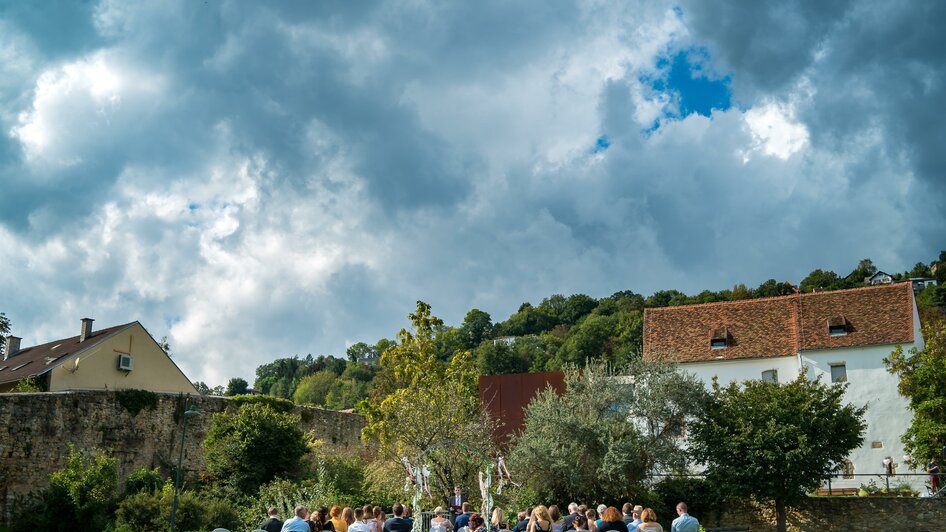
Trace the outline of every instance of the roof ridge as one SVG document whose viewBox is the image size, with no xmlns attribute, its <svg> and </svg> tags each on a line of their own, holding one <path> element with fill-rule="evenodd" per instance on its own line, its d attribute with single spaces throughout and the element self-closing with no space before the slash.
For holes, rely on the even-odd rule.
<svg viewBox="0 0 946 532">
<path fill-rule="evenodd" d="M 847 293 L 851 292 L 878 289 L 889 289 L 901 286 L 911 286 L 906 282 L 896 282 L 887 284 L 858 287 L 836 290 L 829 290 L 805 293 L 799 292 L 781 296 L 773 296 L 761 298 L 753 298 L 731 301 L 722 301 L 703 303 L 687 304 L 658 307 L 645 307 L 644 311 L 663 311 L 686 308 L 747 304 L 766 301 L 783 300 L 799 296 L 803 297 L 824 296 L 830 294 Z"/>
</svg>

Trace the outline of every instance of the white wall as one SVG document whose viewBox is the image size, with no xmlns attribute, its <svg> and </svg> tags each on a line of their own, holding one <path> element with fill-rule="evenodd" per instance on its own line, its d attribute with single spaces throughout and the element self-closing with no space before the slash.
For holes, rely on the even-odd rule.
<svg viewBox="0 0 946 532">
<path fill-rule="evenodd" d="M 738 360 L 721 360 L 706 362 L 697 362 L 680 364 L 681 368 L 701 379 L 709 387 L 714 376 L 718 376 L 720 385 L 725 385 L 734 380 L 738 382 L 750 379 L 760 379 L 763 371 L 774 369 L 778 370 L 778 381 L 783 383 L 794 379 L 798 373 L 797 357 L 793 356 L 786 357 L 746 359 Z"/>
<path fill-rule="evenodd" d="M 681 369 L 701 378 L 708 389 L 715 375 L 722 386 L 730 382 L 761 378 L 763 370 L 777 369 L 780 384 L 796 378 L 800 370 L 799 360 L 808 369 L 811 379 L 823 374 L 823 381 L 830 383 L 830 363 L 842 363 L 846 365 L 849 386 L 845 395 L 845 401 L 858 405 L 869 405 L 865 417 L 867 424 L 863 445 L 852 452 L 849 458 L 854 464 L 856 474 L 883 472 L 883 458 L 890 455 L 899 466 L 897 471 L 901 473 L 922 472 L 908 469 L 903 463 L 904 450 L 900 438 L 911 422 L 912 414 L 908 408 L 908 402 L 897 393 L 898 377 L 887 372 L 883 360 L 894 349 L 893 345 L 874 346 L 801 352 L 800 356 L 688 363 L 680 364 Z M 833 488 L 857 487 L 868 482 L 871 477 L 856 477 L 852 480 L 834 479 L 832 483 Z M 895 481 L 904 480 L 920 492 L 925 493 L 925 477 L 899 477 Z M 872 448 L 872 442 L 881 442 L 884 448 Z M 884 486 L 884 480 L 876 477 L 877 485 Z M 914 344 L 904 344 L 907 351 Z M 922 339 L 918 332 L 915 338 Z M 896 479 L 891 479 L 892 486 Z"/>
<path fill-rule="evenodd" d="M 898 394 L 898 377 L 888 372 L 883 361 L 895 349 L 893 344 L 831 350 L 807 351 L 802 353 L 802 360 L 812 378 L 821 375 L 825 383 L 831 381 L 830 364 L 842 363 L 846 365 L 849 386 L 845 394 L 846 402 L 857 405 L 868 405 L 865 417 L 867 426 L 862 446 L 852 451 L 850 456 L 857 474 L 879 472 L 883 471 L 882 460 L 889 455 L 898 466 L 897 473 L 921 473 L 923 470 L 911 470 L 903 463 L 904 449 L 900 439 L 911 423 L 912 417 L 908 401 Z M 870 478 L 856 477 L 852 480 L 838 480 L 832 484 L 841 487 L 855 487 L 868 482 Z M 897 478 L 906 481 L 924 494 L 925 476 Z M 903 344 L 904 351 L 912 348 L 914 344 Z M 875 442 L 881 444 L 882 448 L 872 448 Z M 877 479 L 878 486 L 883 482 Z"/>
</svg>

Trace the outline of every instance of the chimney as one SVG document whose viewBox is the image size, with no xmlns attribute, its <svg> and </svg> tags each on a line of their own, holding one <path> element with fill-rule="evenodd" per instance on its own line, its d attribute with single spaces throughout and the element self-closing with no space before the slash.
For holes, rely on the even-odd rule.
<svg viewBox="0 0 946 532">
<path fill-rule="evenodd" d="M 21 338 L 10 335 L 6 337 L 5 342 L 3 360 L 8 360 L 12 355 L 14 353 L 20 350 L 20 346 Z"/>
<path fill-rule="evenodd" d="M 92 324 L 95 319 L 87 318 L 82 318 L 81 321 L 81 330 L 79 340 L 80 343 L 83 342 L 92 335 Z"/>
</svg>

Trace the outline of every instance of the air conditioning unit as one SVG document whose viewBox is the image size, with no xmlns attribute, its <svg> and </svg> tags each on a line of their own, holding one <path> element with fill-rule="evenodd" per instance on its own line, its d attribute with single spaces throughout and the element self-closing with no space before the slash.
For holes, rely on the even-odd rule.
<svg viewBox="0 0 946 532">
<path fill-rule="evenodd" d="M 130 355 L 124 354 L 120 354 L 118 358 L 118 369 L 120 370 L 129 371 L 133 370 L 133 359 Z"/>
</svg>

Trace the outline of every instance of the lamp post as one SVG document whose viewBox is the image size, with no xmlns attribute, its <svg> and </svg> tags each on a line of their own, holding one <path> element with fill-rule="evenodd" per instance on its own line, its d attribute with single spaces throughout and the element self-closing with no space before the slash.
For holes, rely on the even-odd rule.
<svg viewBox="0 0 946 532">
<path fill-rule="evenodd" d="M 183 413 L 182 427 L 179 458 L 177 466 L 172 504 L 170 522 L 170 532 L 174 532 L 178 495 L 181 479 L 182 466 L 184 454 L 184 443 L 188 418 L 199 415 L 200 413 L 193 401 L 188 399 L 189 406 L 186 407 Z"/>
</svg>

